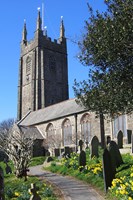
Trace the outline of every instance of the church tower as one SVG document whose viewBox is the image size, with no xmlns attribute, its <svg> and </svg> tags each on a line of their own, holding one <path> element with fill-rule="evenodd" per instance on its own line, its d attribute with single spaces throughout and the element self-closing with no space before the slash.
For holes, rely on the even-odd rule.
<svg viewBox="0 0 133 200">
<path fill-rule="evenodd" d="M 27 41 L 27 33 L 26 22 L 24 22 L 24 26 L 22 35 L 21 48 L 19 70 L 18 96 L 18 108 L 17 119 L 19 120 L 23 118 L 30 110 L 34 111 L 51 105 L 69 99 L 68 90 L 68 74 L 67 53 L 67 49 L 63 19 L 61 17 L 60 33 L 60 37 L 58 41 L 57 40 L 51 41 L 51 38 L 48 37 L 46 32 L 46 30 L 44 34 L 41 27 L 41 23 L 40 10 L 38 10 L 37 25 L 34 37 L 34 39 L 30 41 Z"/>
</svg>

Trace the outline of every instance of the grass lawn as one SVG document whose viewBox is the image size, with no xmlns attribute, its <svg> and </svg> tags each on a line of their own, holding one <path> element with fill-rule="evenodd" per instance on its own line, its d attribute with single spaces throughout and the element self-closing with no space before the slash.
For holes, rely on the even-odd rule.
<svg viewBox="0 0 133 200">
<path fill-rule="evenodd" d="M 38 193 L 40 196 L 42 200 L 57 200 L 57 198 L 54 193 L 53 189 L 50 184 L 43 180 L 41 181 L 36 177 L 28 177 L 27 181 L 24 181 L 24 178 L 16 178 L 16 177 L 13 173 L 11 174 L 6 174 L 5 171 L 5 167 L 6 167 L 5 163 L 1 162 L 0 161 L 0 166 L 3 168 L 4 172 L 4 176 L 5 194 L 5 199 L 8 200 L 29 200 L 31 195 L 32 194 L 28 191 L 31 187 L 31 183 L 35 183 L 38 188 Z M 31 166 L 32 166 L 43 163 L 45 159 L 44 157 L 36 157 L 38 158 L 33 158 L 31 162 Z M 12 162 L 9 162 L 8 164 L 12 169 L 13 172 L 13 166 Z"/>
</svg>

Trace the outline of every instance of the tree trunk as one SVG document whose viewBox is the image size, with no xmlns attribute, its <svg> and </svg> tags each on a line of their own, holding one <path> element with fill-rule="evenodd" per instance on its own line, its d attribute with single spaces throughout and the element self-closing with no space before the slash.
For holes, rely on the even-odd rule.
<svg viewBox="0 0 133 200">
<path fill-rule="evenodd" d="M 104 116 L 102 112 L 100 112 L 100 128 L 101 142 L 101 146 L 104 150 L 105 146 L 105 136 L 104 123 Z"/>
</svg>

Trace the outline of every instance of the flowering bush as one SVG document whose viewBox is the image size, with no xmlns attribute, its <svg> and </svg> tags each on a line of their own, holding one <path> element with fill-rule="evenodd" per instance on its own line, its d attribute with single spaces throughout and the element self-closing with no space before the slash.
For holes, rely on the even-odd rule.
<svg viewBox="0 0 133 200">
<path fill-rule="evenodd" d="M 101 176 L 102 178 L 102 164 L 101 160 L 95 157 L 94 157 L 91 159 L 87 159 L 87 163 L 85 167 L 81 166 L 79 166 L 79 155 L 75 153 L 72 153 L 70 158 L 62 158 L 62 161 L 61 161 L 63 165 L 64 165 L 68 168 L 73 168 L 71 169 L 82 171 L 79 169 L 83 168 L 82 173 L 88 174 L 86 173 L 91 173 L 95 175 Z M 87 155 L 88 158 L 90 158 L 90 155 Z"/>
<path fill-rule="evenodd" d="M 112 182 L 112 187 L 110 189 L 110 193 L 111 191 L 113 195 L 118 197 L 116 198 L 119 200 L 133 200 L 133 165 L 129 167 L 130 172 L 128 176 L 124 176 L 117 178 L 115 178 Z"/>
<path fill-rule="evenodd" d="M 34 178 L 35 179 L 29 178 L 29 180 L 28 181 L 23 183 L 17 179 L 12 180 L 12 183 L 9 184 L 9 181 L 7 185 L 6 183 L 5 190 L 5 199 L 7 200 L 11 199 L 9 200 L 29 200 L 31 195 L 32 195 L 31 192 L 29 192 L 30 187 L 31 183 L 31 182 L 35 182 L 35 181 L 37 182 L 37 186 L 39 189 L 37 193 L 38 193 L 42 200 L 44 199 L 51 200 L 56 200 L 56 198 L 53 193 L 53 191 L 51 187 L 52 186 L 47 186 L 45 183 L 41 182 Z"/>
<path fill-rule="evenodd" d="M 74 151 L 74 153 L 71 153 L 71 157 L 69 158 L 62 158 L 62 161 L 61 161 L 63 165 L 64 165 L 69 168 L 70 167 L 71 167 L 76 170 L 76 168 L 77 170 L 79 166 L 78 161 L 78 156 L 79 158 L 78 153 L 77 155 Z"/>
</svg>

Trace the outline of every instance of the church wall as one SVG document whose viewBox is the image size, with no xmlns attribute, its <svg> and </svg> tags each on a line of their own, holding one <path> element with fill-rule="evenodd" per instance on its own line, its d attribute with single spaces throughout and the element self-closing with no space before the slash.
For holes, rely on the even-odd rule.
<svg viewBox="0 0 133 200">
<path fill-rule="evenodd" d="M 56 136 L 57 135 L 59 134 L 63 141 L 63 136 L 62 125 L 65 119 L 69 119 L 72 127 L 72 141 L 75 141 L 75 115 L 73 115 L 71 116 L 65 117 L 60 119 L 52 120 L 47 123 L 44 123 L 37 125 L 37 127 L 41 132 L 43 135 L 45 139 L 46 137 L 46 130 L 49 123 L 52 123 L 55 131 Z M 101 140 L 100 135 L 100 123 L 99 118 L 97 118 L 95 117 L 95 113 L 89 113 L 90 117 L 91 130 L 90 131 L 90 138 L 91 138 L 96 135 L 99 139 L 99 141 Z M 82 113 L 77 115 L 77 134 L 78 140 L 82 139 L 81 134 L 81 120 L 83 116 L 86 113 Z M 105 120 L 105 136 L 110 135 L 111 137 L 111 124 Z M 63 143 L 62 144 L 63 146 Z M 72 145 L 73 147 L 73 144 Z"/>
<path fill-rule="evenodd" d="M 133 114 L 129 114 L 131 115 L 127 115 L 127 122 L 128 120 L 127 129 L 128 129 L 133 131 Z"/>
</svg>

